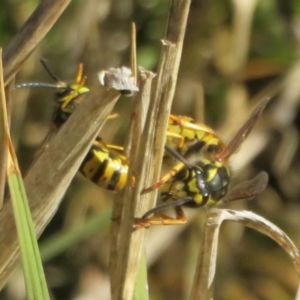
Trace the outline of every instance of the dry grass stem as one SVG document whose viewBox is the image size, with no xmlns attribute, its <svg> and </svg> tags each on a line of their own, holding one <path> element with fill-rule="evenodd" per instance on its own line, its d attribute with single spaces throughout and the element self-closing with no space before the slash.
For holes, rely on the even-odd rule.
<svg viewBox="0 0 300 300">
<path fill-rule="evenodd" d="M 0 126 L 0 133 L 1 145 L 2 145 L 0 149 L 0 167 L 1 165 L 0 174 L 0 209 L 3 206 L 4 194 L 6 179 L 7 154 L 8 146 L 6 133 L 5 126 L 5 122 L 7 122 L 4 117 L 6 113 L 6 107 L 3 107 L 3 102 L 6 101 L 5 98 L 6 90 L 5 90 L 4 86 L 1 85 L 1 98 L 5 99 L 1 99 L 0 103 L 0 119 L 1 117 Z M 0 49 L 0 60 L 1 67 L 0 65 L 1 78 L 0 82 L 2 83 L 3 81 L 2 54 L 2 49 Z"/>
<path fill-rule="evenodd" d="M 1 160 L 0 164 L 1 168 L 0 175 L 0 209 L 1 211 L 3 205 L 4 199 L 4 195 L 6 183 L 6 173 L 7 153 L 7 146 L 6 148 L 7 138 L 6 140 L 4 136 L 4 140 L 3 147 L 1 147 L 0 156 L 0 160 Z M 7 111 L 7 115 L 8 123 L 9 125 L 11 120 L 12 106 L 12 92 L 15 80 L 13 79 L 12 79 L 5 88 L 6 101 Z M 1 137 L 3 133 L 1 129 L 1 133 L 0 135 Z"/>
<path fill-rule="evenodd" d="M 143 164 L 136 156 L 140 153 L 144 153 L 140 148 L 142 135 L 142 131 L 144 128 L 146 114 L 145 113 L 148 109 L 150 98 L 150 92 L 152 80 L 154 74 L 147 71 L 141 71 L 139 88 L 141 92 L 135 96 L 135 106 L 134 117 L 131 124 L 129 137 L 132 137 L 128 144 L 130 149 L 128 158 L 130 163 L 130 168 L 128 173 L 129 183 L 125 190 L 121 195 L 117 196 L 113 206 L 113 217 L 114 221 L 111 228 L 112 238 L 110 257 L 110 270 L 112 299 L 117 299 L 124 292 L 122 287 L 127 287 L 126 292 L 133 293 L 137 268 L 136 264 L 131 265 L 132 269 L 128 267 L 128 262 L 132 262 L 129 257 L 131 254 L 130 248 L 142 245 L 138 238 L 139 234 L 132 235 L 132 229 L 137 200 L 143 187 L 141 186 L 142 170 L 140 170 Z M 133 189 L 131 182 L 132 175 L 137 179 Z M 144 154 L 148 157 L 149 153 Z"/>
<path fill-rule="evenodd" d="M 282 138 L 282 142 L 278 146 L 278 150 L 274 158 L 273 164 L 272 168 L 275 174 L 279 177 L 285 175 L 290 167 L 298 149 L 299 145 L 299 133 L 296 127 L 293 125 L 286 124 L 285 128 L 278 128 L 279 133 L 280 133 Z"/>
<path fill-rule="evenodd" d="M 259 232 L 269 237 L 279 244 L 289 255 L 293 263 L 298 276 L 300 279 L 300 258 L 299 251 L 292 241 L 284 232 L 271 222 L 258 215 L 248 211 L 238 211 L 222 209 L 211 209 L 208 214 L 204 231 L 204 237 L 200 249 L 196 272 L 193 285 L 192 292 L 190 299 L 193 300 L 205 300 L 212 299 L 213 295 L 213 286 L 216 267 L 216 261 L 220 226 L 223 222 L 228 220 L 237 222 L 254 229 Z"/>
<path fill-rule="evenodd" d="M 53 141 L 36 162 L 25 177 L 24 181 L 37 235 L 40 235 L 55 213 L 66 190 L 69 185 L 90 145 L 111 111 L 119 96 L 119 93 L 115 91 L 108 91 L 99 85 L 94 87 L 92 91 L 81 105 L 79 109 L 74 112 L 67 123 L 59 132 Z M 12 213 L 11 201 L 7 201 L 4 206 L 0 216 L 0 248 L 2 254 L 0 260 L 0 287 L 3 287 L 16 264 L 19 252 L 16 230 Z"/>
<path fill-rule="evenodd" d="M 231 68 L 234 68 L 234 71 L 240 71 L 246 63 L 248 56 L 249 48 L 252 26 L 253 19 L 253 15 L 257 6 L 258 2 L 257 0 L 232 0 L 233 8 L 234 8 L 233 31 L 232 33 L 233 37 L 231 53 L 229 54 L 232 59 L 231 62 L 232 65 Z"/>
<path fill-rule="evenodd" d="M 157 76 L 152 88 L 152 101 L 150 105 L 145 128 L 142 135 L 140 151 L 140 155 L 136 162 L 130 161 L 131 166 L 139 166 L 136 172 L 137 182 L 137 186 L 131 195 L 130 190 L 126 189 L 124 194 L 128 196 L 135 195 L 135 200 L 137 201 L 143 188 L 151 185 L 158 180 L 160 174 L 160 170 L 157 166 L 161 165 L 164 148 L 166 130 L 172 101 L 174 95 L 187 20 L 190 3 L 190 1 L 173 1 L 171 7 L 166 38 L 163 45 Z M 119 237 L 119 239 L 113 241 L 114 247 L 118 246 L 118 254 L 112 249 L 110 262 L 112 278 L 112 299 L 132 299 L 136 275 L 143 247 L 144 234 L 145 230 L 132 231 L 133 218 L 136 211 L 136 204 L 129 208 L 126 203 L 134 199 L 126 197 L 123 207 Z M 157 190 L 147 195 L 142 197 L 140 201 L 144 202 L 146 198 L 156 199 L 157 195 Z M 151 152 L 146 155 L 146 149 Z M 135 216 L 140 217 L 142 213 Z"/>
<path fill-rule="evenodd" d="M 135 80 L 135 85 L 137 82 L 137 63 L 136 46 L 136 27 L 135 23 L 132 23 L 131 30 L 131 68 L 133 76 L 133 77 Z"/>
<path fill-rule="evenodd" d="M 295 299 L 296 300 L 300 300 L 300 285 L 299 285 Z"/>
<path fill-rule="evenodd" d="M 295 119 L 297 110 L 299 106 L 299 102 L 300 88 L 299 84 L 300 68 L 300 59 L 294 63 L 292 68 L 290 68 L 284 77 L 283 84 L 283 88 L 281 93 L 280 98 L 277 104 L 274 108 L 273 117 L 274 124 L 278 127 L 290 124 Z"/>
<path fill-rule="evenodd" d="M 71 1 L 69 0 L 43 0 L 36 9 L 24 25 L 20 29 L 18 33 L 6 48 L 3 57 L 5 86 L 17 72 L 23 63 L 28 57 L 48 32 Z"/>
</svg>

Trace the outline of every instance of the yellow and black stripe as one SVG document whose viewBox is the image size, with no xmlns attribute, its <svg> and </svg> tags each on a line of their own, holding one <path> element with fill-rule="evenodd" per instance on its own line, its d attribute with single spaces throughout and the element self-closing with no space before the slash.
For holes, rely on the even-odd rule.
<svg viewBox="0 0 300 300">
<path fill-rule="evenodd" d="M 89 179 L 96 184 L 106 189 L 111 190 L 119 191 L 123 189 L 127 181 L 128 167 L 128 163 L 126 159 L 121 152 L 119 154 L 115 149 L 111 149 L 98 137 L 94 142 L 87 155 L 81 165 L 79 170 L 85 177 Z"/>
</svg>

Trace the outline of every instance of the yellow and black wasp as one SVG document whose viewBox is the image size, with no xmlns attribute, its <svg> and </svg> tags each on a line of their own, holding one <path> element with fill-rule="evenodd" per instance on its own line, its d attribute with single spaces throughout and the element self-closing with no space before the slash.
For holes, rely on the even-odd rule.
<svg viewBox="0 0 300 300">
<path fill-rule="evenodd" d="M 57 91 L 56 95 L 56 99 L 57 107 L 54 114 L 54 122 L 57 126 L 61 126 L 68 118 L 74 111 L 81 102 L 83 98 L 80 96 L 90 91 L 85 85 L 86 78 L 83 74 L 83 64 L 79 64 L 74 83 L 69 84 L 65 82 L 58 79 L 58 78 L 49 68 L 46 60 L 41 60 L 42 65 L 43 65 L 47 72 L 55 82 L 55 84 L 44 83 L 36 82 L 24 83 L 16 85 L 15 89 L 32 87 L 39 88 L 51 88 Z"/>
<path fill-rule="evenodd" d="M 112 145 L 108 145 L 102 141 L 102 139 L 98 137 L 93 143 L 81 165 L 79 171 L 87 178 L 98 185 L 107 189 L 117 191 L 123 189 L 127 181 L 128 165 L 126 158 L 122 153 L 122 147 Z M 83 76 L 83 64 L 79 64 L 74 83 L 69 84 L 60 80 L 53 73 L 48 66 L 46 60 L 40 60 L 48 73 L 54 80 L 56 84 L 42 83 L 36 82 L 19 84 L 15 86 L 15 89 L 28 87 L 53 88 L 57 90 L 56 97 L 57 106 L 53 115 L 54 131 L 57 131 L 67 120 L 81 102 L 85 93 L 89 92 L 89 88 L 85 85 L 86 77 Z M 46 138 L 48 143 L 50 135 Z"/>
<path fill-rule="evenodd" d="M 194 207 L 212 206 L 222 201 L 224 202 L 241 199 L 251 199 L 264 190 L 268 181 L 268 176 L 266 172 L 261 172 L 252 180 L 240 183 L 233 189 L 227 193 L 228 188 L 231 176 L 228 160 L 237 150 L 250 132 L 270 99 L 263 99 L 254 110 L 249 118 L 232 139 L 227 146 L 223 143 L 213 130 L 204 125 L 194 123 L 190 117 L 170 116 L 168 129 L 167 140 L 165 147 L 166 151 L 176 158 L 179 162 L 164 176 L 155 184 L 151 187 L 144 190 L 145 193 L 155 188 L 162 187 L 161 196 L 163 203 L 145 213 L 142 217 L 136 221 L 135 228 L 141 228 L 153 225 L 173 225 L 186 223 L 186 219 L 181 206 Z M 159 212 L 170 207 L 175 207 L 176 217 L 172 218 L 161 214 Z"/>
</svg>

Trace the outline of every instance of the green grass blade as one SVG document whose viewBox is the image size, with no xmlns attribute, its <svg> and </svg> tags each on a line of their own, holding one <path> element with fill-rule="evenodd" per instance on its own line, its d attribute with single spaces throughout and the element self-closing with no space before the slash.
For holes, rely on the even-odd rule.
<svg viewBox="0 0 300 300">
<path fill-rule="evenodd" d="M 22 177 L 20 172 L 16 155 L 11 141 L 8 122 L 6 103 L 6 97 L 4 87 L 3 76 L 2 59 L 0 59 L 0 100 L 1 126 L 3 129 L 3 146 L 7 151 L 7 159 L 6 170 L 8 183 L 9 187 L 16 226 L 19 245 L 22 259 L 22 263 L 27 294 L 27 299 L 32 300 L 38 299 L 45 300 L 50 300 L 45 277 L 39 252 L 34 227 L 26 194 Z M 0 48 L 0 57 L 2 57 L 2 51 Z"/>
<path fill-rule="evenodd" d="M 16 172 L 8 173 L 8 181 L 12 202 L 17 229 L 22 260 L 24 274 L 27 293 L 27 299 L 50 299 L 48 292 L 45 276 L 43 271 L 42 262 L 40 256 L 31 216 L 25 191 L 22 179 Z"/>
<path fill-rule="evenodd" d="M 13 172 L 8 175 L 8 181 L 13 207 L 17 229 L 22 260 L 22 262 L 25 280 L 27 295 L 27 299 L 50 299 L 47 288 L 45 276 L 43 270 L 37 242 L 34 230 L 34 228 L 30 212 L 24 187 L 22 179 L 19 175 Z"/>
<path fill-rule="evenodd" d="M 145 253 L 144 253 L 141 258 L 139 267 L 136 279 L 133 297 L 133 300 L 149 300 L 149 291 L 147 277 L 147 268 L 146 257 Z"/>
</svg>

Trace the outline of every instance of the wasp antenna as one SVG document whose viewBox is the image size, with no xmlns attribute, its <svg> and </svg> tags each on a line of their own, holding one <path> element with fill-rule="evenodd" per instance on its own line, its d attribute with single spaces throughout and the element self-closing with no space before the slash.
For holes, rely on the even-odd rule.
<svg viewBox="0 0 300 300">
<path fill-rule="evenodd" d="M 180 161 L 187 167 L 190 169 L 192 169 L 192 165 L 178 152 L 174 149 L 169 146 L 170 145 L 165 144 L 165 149 L 171 153 L 174 157 Z"/>
<path fill-rule="evenodd" d="M 28 83 L 24 83 L 18 84 L 14 86 L 14 89 L 27 88 L 33 88 L 31 87 L 38 88 L 50 88 L 57 89 L 61 87 L 55 84 L 44 83 L 34 82 L 30 82 Z"/>
<path fill-rule="evenodd" d="M 53 73 L 48 64 L 48 60 L 44 59 L 41 59 L 40 61 L 47 72 L 50 76 L 50 77 L 54 79 L 54 81 L 59 82 L 60 82 L 60 79 Z"/>
</svg>

